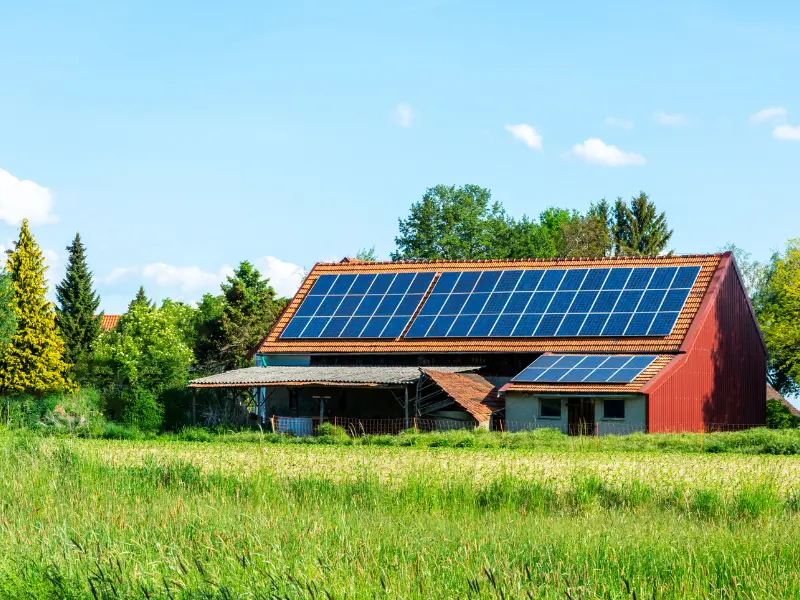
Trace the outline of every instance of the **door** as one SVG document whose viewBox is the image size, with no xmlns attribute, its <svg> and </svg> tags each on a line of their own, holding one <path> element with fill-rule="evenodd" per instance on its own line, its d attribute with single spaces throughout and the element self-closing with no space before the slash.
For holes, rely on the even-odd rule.
<svg viewBox="0 0 800 600">
<path fill-rule="evenodd" d="M 568 401 L 568 433 L 571 435 L 594 435 L 594 423 L 595 413 L 594 400 L 590 398 L 570 398 Z"/>
</svg>

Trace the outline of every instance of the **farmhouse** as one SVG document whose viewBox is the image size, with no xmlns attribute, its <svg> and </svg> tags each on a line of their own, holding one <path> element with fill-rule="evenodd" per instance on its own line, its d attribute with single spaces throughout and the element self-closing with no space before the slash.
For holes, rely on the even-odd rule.
<svg viewBox="0 0 800 600">
<path fill-rule="evenodd" d="M 372 262 L 351 260 L 316 264 L 277 322 L 253 353 L 254 366 L 195 380 L 190 385 L 196 388 L 245 388 L 251 390 L 253 414 L 264 421 L 291 416 L 297 421 L 357 419 L 365 428 L 393 422 L 396 430 L 421 422 L 513 429 L 552 426 L 571 433 L 693 431 L 757 425 L 765 422 L 766 382 L 766 348 L 731 253 L 704 255 L 501 261 Z"/>
</svg>

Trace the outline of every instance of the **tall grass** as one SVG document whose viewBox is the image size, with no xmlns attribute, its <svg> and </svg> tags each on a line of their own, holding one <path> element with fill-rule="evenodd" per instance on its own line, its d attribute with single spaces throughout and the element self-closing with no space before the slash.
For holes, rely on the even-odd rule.
<svg viewBox="0 0 800 600">
<path fill-rule="evenodd" d="M 0 435 L 0 598 L 84 598 L 771 598 L 800 596 L 798 460 L 781 457 L 644 455 L 621 467 L 618 455 L 511 451 L 504 453 L 439 449 L 188 443 L 44 439 L 38 435 Z"/>
</svg>

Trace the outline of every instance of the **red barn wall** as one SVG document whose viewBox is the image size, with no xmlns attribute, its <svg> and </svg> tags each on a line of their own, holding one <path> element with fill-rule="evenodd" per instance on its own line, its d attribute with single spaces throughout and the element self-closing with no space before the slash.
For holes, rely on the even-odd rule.
<svg viewBox="0 0 800 600">
<path fill-rule="evenodd" d="M 702 426 L 708 429 L 724 429 L 726 425 L 760 425 L 765 423 L 766 397 L 766 351 L 748 299 L 731 255 L 726 254 L 722 259 L 705 298 L 686 337 L 682 349 L 685 353 L 680 355 L 642 391 L 649 394 L 648 413 L 649 431 L 699 431 Z"/>
</svg>

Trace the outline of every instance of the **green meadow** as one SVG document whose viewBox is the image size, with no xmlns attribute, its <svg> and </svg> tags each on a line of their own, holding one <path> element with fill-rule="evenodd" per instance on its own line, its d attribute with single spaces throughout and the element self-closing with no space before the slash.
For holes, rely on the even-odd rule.
<svg viewBox="0 0 800 600">
<path fill-rule="evenodd" d="M 681 447 L 637 447 L 621 440 L 554 441 L 529 435 L 527 444 L 485 443 L 494 436 L 473 436 L 479 441 L 459 447 L 427 443 L 426 436 L 406 445 L 363 443 L 277 443 L 271 439 L 235 435 L 200 441 L 172 438 L 118 440 L 51 437 L 0 431 L 0 597 L 5 598 L 581 598 L 800 598 L 800 458 L 761 452 L 688 451 Z M 467 439 L 464 433 L 440 438 Z"/>
</svg>

